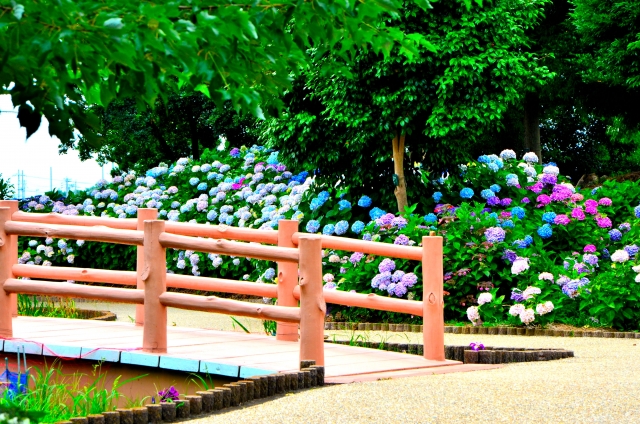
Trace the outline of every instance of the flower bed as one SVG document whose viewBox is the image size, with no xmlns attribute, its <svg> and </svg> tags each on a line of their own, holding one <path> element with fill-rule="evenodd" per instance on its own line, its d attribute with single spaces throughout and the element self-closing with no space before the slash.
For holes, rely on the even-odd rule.
<svg viewBox="0 0 640 424">
<path fill-rule="evenodd" d="M 317 187 L 306 171 L 291 173 L 279 160 L 277 153 L 259 146 L 223 151 L 207 151 L 199 163 L 185 158 L 172 165 L 162 164 L 141 176 L 131 173 L 115 176 L 111 182 L 101 181 L 88 192 L 76 192 L 67 199 L 54 200 L 42 195 L 21 205 L 25 211 L 124 217 L 135 217 L 139 207 L 158 207 L 160 219 L 274 229 L 280 219 L 299 219 L 301 230 L 403 245 L 420 245 L 422 237 L 433 231 L 445 237 L 445 312 L 447 320 L 467 317 L 473 324 L 508 322 L 514 325 L 543 325 L 556 321 L 581 326 L 594 323 L 624 329 L 638 329 L 640 310 L 637 306 L 640 268 L 637 261 L 640 208 L 640 185 L 630 182 L 608 182 L 598 189 L 583 191 L 574 188 L 554 164 L 540 165 L 532 152 L 517 160 L 513 151 L 505 150 L 500 156 L 490 155 L 458 167 L 432 182 L 425 177 L 426 192 L 433 195 L 420 203 L 427 213 L 419 213 L 415 204 L 400 215 L 389 213 L 373 204 L 371 197 L 351 198 L 347 187 Z M 422 295 L 420 262 L 323 250 L 325 288 L 416 299 Z M 134 269 L 132 249 L 79 241 L 74 246 L 65 240 L 46 239 L 44 243 L 22 238 L 20 262 L 47 265 L 86 266 L 116 269 Z M 273 263 L 172 249 L 168 258 L 168 272 L 221 277 L 251 281 L 274 282 L 276 274 Z M 332 306 L 330 312 L 352 322 L 378 321 L 420 323 L 419 318 L 390 313 Z"/>
</svg>

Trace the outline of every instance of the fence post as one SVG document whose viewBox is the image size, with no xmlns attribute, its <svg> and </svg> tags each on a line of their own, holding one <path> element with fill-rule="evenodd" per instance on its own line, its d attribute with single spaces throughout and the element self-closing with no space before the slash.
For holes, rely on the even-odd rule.
<svg viewBox="0 0 640 424">
<path fill-rule="evenodd" d="M 326 305 L 323 294 L 322 273 L 322 240 L 320 236 L 314 235 L 302 235 L 299 237 L 300 267 L 300 310 L 301 314 L 300 329 L 300 360 L 316 360 L 316 365 L 324 366 L 324 322 L 326 311 Z"/>
<path fill-rule="evenodd" d="M 167 308 L 160 303 L 159 296 L 166 291 L 166 249 L 159 243 L 159 237 L 165 230 L 165 221 L 144 221 L 144 267 L 141 277 L 144 284 L 144 306 L 143 351 L 163 353 L 167 352 Z"/>
<path fill-rule="evenodd" d="M 10 209 L 11 215 L 19 210 L 19 202 L 16 200 L 0 200 L 0 207 L 7 207 Z M 12 235 L 7 237 L 11 240 L 10 244 L 12 247 L 12 251 L 13 263 L 17 263 L 18 257 L 18 243 L 17 245 L 18 236 Z M 17 318 L 18 314 L 17 294 L 13 293 L 10 295 L 12 316 Z"/>
<path fill-rule="evenodd" d="M 5 229 L 5 223 L 11 220 L 12 213 L 10 208 L 6 207 L 0 207 L 0 337 L 13 337 L 12 324 L 12 299 L 10 295 L 4 291 L 3 286 L 7 279 L 13 278 L 12 267 L 17 258 L 13 256 L 14 252 L 14 248 L 17 238 L 6 234 Z"/>
<path fill-rule="evenodd" d="M 443 239 L 439 236 L 425 236 L 422 240 L 422 263 L 423 285 L 423 335 L 424 355 L 425 359 L 440 361 L 445 361 L 444 348 L 444 320 L 443 287 Z"/>
<path fill-rule="evenodd" d="M 278 306 L 298 307 L 298 302 L 293 295 L 293 291 L 298 282 L 298 264 L 289 262 L 278 262 L 277 266 L 278 270 L 277 293 L 278 298 L 277 302 Z M 293 234 L 298 231 L 298 221 L 292 220 L 280 220 L 278 223 L 278 247 L 284 247 L 295 248 L 292 239 Z M 276 339 L 284 341 L 298 341 L 298 324 L 294 323 L 289 323 L 277 322 L 277 326 Z"/>
<path fill-rule="evenodd" d="M 137 212 L 137 230 L 144 231 L 144 221 L 149 220 L 156 220 L 158 215 L 158 210 L 150 208 L 140 208 Z M 137 259 L 136 263 L 137 279 L 137 289 L 144 289 L 144 283 L 141 278 L 141 276 L 144 270 L 144 246 L 137 246 Z M 144 323 L 144 305 L 136 305 L 135 322 L 135 326 L 142 326 Z"/>
</svg>

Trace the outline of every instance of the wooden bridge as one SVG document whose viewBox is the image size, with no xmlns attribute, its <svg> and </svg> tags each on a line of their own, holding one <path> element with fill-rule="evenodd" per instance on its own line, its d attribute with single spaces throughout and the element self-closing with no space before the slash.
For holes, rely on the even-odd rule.
<svg viewBox="0 0 640 424">
<path fill-rule="evenodd" d="M 173 222 L 157 220 L 157 209 L 139 209 L 137 220 L 19 212 L 17 201 L 0 201 L 0 349 L 10 353 L 23 344 L 30 353 L 118 362 L 239 377 L 297 369 L 300 360 L 315 360 L 318 365 L 325 365 L 327 377 L 339 379 L 353 375 L 385 375 L 390 372 L 417 373 L 460 363 L 444 359 L 442 237 L 424 237 L 420 248 L 329 236 L 298 233 L 298 221 L 280 220 L 278 231 Z M 423 261 L 423 302 L 323 289 L 322 272 L 322 248 Z M 327 303 L 405 313 L 424 317 L 424 357 L 324 343 L 324 321 Z M 26 265 L 18 264 L 17 236 L 48 237 L 104 242 L 137 246 L 137 272 Z M 166 274 L 166 248 L 171 248 L 276 261 L 278 265 L 278 285 L 212 278 Z M 96 322 L 47 318 L 17 317 L 17 293 L 102 300 L 137 304 L 135 324 Z M 167 307 L 214 312 L 277 321 L 277 337 L 206 330 L 167 327 Z M 277 305 L 263 305 L 215 297 L 168 292 L 167 287 L 278 298 Z M 134 288 L 103 287 L 44 280 L 69 280 L 115 284 Z"/>
</svg>

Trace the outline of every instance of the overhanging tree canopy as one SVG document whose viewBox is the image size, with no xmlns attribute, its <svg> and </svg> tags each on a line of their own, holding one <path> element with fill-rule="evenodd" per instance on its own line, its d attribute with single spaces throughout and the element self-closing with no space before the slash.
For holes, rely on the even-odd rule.
<svg viewBox="0 0 640 424">
<path fill-rule="evenodd" d="M 49 132 L 63 140 L 72 139 L 74 125 L 90 142 L 99 142 L 99 120 L 96 114 L 78 105 L 83 102 L 105 107 L 116 98 L 135 98 L 140 106 L 153 106 L 158 98 L 165 100 L 169 92 L 200 91 L 211 97 L 219 105 L 229 100 L 234 108 L 261 116 L 266 99 L 271 99 L 270 107 L 279 107 L 278 95 L 290 85 L 290 76 L 308 64 L 310 47 L 317 55 L 330 50 L 336 57 L 349 58 L 357 48 L 364 47 L 387 55 L 395 45 L 407 56 L 415 54 L 419 45 L 427 43 L 419 34 L 407 34 L 385 24 L 395 19 L 402 4 L 401 0 L 365 0 L 356 2 L 275 0 L 233 3 L 217 0 L 182 0 L 153 2 L 120 0 L 95 1 L 91 0 L 25 0 L 21 2 L 4 0 L 0 6 L 0 93 L 10 93 L 14 105 L 19 107 L 19 117 L 29 136 L 38 129 L 42 114 L 49 120 Z M 430 7 L 428 0 L 412 0 L 422 8 Z"/>
</svg>

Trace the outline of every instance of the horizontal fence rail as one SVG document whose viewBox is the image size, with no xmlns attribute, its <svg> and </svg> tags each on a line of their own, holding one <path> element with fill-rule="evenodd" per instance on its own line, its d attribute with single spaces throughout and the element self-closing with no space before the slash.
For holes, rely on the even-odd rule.
<svg viewBox="0 0 640 424">
<path fill-rule="evenodd" d="M 21 222 L 14 222 L 10 221 L 5 224 L 5 229 L 6 233 L 12 235 L 42 237 L 60 238 L 92 241 L 96 241 L 130 245 L 142 245 L 144 241 L 144 235 L 141 231 L 112 229 L 104 227 L 82 227 L 70 225 L 55 225 Z"/>
<path fill-rule="evenodd" d="M 423 302 L 419 301 L 393 298 L 380 296 L 373 293 L 367 294 L 354 293 L 330 289 L 325 289 L 323 295 L 326 303 L 380 310 L 385 311 L 409 314 L 423 317 Z M 296 299 L 300 300 L 300 290 L 297 286 L 293 292 Z"/>
<path fill-rule="evenodd" d="M 176 222 L 170 221 L 166 221 L 165 226 L 165 232 L 179 235 L 188 236 L 205 237 L 219 239 L 236 240 L 248 242 L 252 242 L 272 244 L 277 244 L 277 239 L 278 235 L 276 231 L 270 230 L 263 230 L 234 227 L 223 225 L 208 225 Z"/>
<path fill-rule="evenodd" d="M 128 289 L 86 286 L 63 282 L 56 282 L 53 284 L 47 281 L 29 280 L 7 279 L 2 287 L 6 292 L 13 293 L 19 293 L 35 295 L 40 295 L 81 298 L 98 300 L 102 300 L 127 303 L 142 304 L 144 301 L 144 291 L 136 289 Z"/>
<path fill-rule="evenodd" d="M 336 250 L 340 250 L 354 252 L 360 252 L 369 254 L 422 261 L 422 249 L 419 247 L 392 245 L 394 244 L 352 239 L 322 235 L 322 247 Z M 299 236 L 307 233 L 294 233 L 292 237 L 293 244 L 298 245 Z"/>
<path fill-rule="evenodd" d="M 201 252 L 223 254 L 227 255 L 248 257 L 256 259 L 290 262 L 299 262 L 299 256 L 298 250 L 294 248 L 286 248 L 271 246 L 267 246 L 231 241 L 220 239 L 201 239 L 192 237 L 163 233 L 159 239 L 162 246 L 166 248 L 174 248 L 186 250 L 193 250 Z"/>
<path fill-rule="evenodd" d="M 286 322 L 292 322 L 296 323 L 300 322 L 300 308 L 268 305 L 237 301 L 211 296 L 206 297 L 194 295 L 168 292 L 160 295 L 160 302 L 165 306 L 183 309 L 221 313 L 256 318 L 266 320 L 276 320 Z"/>
<path fill-rule="evenodd" d="M 65 215 L 57 213 L 50 213 L 42 214 L 17 211 L 12 214 L 12 221 L 55 225 L 56 224 L 64 225 L 87 226 L 103 226 L 115 229 L 130 230 L 136 230 L 136 218 L 117 219 L 104 217 L 82 216 Z"/>
<path fill-rule="evenodd" d="M 15 277 L 19 277 L 36 278 L 58 280 L 69 280 L 86 282 L 109 283 L 119 285 L 130 285 L 135 286 L 137 279 L 136 273 L 132 271 L 118 271 L 98 269 L 43 266 L 17 264 L 12 266 L 12 271 Z"/>
</svg>

